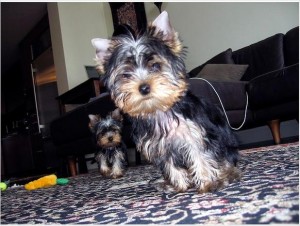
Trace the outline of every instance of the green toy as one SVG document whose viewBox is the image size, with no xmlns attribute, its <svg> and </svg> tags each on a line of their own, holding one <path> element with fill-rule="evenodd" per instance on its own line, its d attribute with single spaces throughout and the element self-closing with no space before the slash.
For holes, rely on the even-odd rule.
<svg viewBox="0 0 300 226">
<path fill-rule="evenodd" d="M 7 184 L 3 182 L 0 182 L 0 187 L 1 191 L 5 191 L 7 188 Z"/>
<path fill-rule="evenodd" d="M 60 185 L 64 185 L 68 184 L 69 180 L 65 178 L 59 178 L 56 180 L 56 184 Z"/>
</svg>

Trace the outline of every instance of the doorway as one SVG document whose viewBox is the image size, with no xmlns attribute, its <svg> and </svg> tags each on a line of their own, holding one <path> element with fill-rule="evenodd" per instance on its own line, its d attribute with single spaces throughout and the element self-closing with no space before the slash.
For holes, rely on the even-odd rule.
<svg viewBox="0 0 300 226">
<path fill-rule="evenodd" d="M 37 113 L 37 118 L 39 130 L 43 137 L 49 137 L 50 135 L 49 125 L 52 120 L 60 115 L 60 112 L 58 102 L 55 98 L 58 96 L 57 81 L 56 72 L 54 64 L 53 53 L 51 46 L 41 54 L 33 61 L 31 66 L 32 68 L 33 83 L 35 98 Z"/>
</svg>

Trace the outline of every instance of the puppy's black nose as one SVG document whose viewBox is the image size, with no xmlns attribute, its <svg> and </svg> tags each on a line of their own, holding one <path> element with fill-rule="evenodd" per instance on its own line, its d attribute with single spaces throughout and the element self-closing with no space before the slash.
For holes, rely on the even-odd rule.
<svg viewBox="0 0 300 226">
<path fill-rule="evenodd" d="M 150 93 L 150 85 L 146 83 L 142 84 L 139 86 L 139 91 L 142 95 L 146 95 Z"/>
<path fill-rule="evenodd" d="M 113 137 L 111 136 L 107 138 L 109 139 L 108 140 L 111 142 L 113 141 Z"/>
</svg>

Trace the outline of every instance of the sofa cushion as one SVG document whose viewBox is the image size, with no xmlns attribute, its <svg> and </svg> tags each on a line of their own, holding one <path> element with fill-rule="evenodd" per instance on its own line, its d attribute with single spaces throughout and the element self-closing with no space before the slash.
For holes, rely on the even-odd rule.
<svg viewBox="0 0 300 226">
<path fill-rule="evenodd" d="M 241 80 L 245 81 L 249 81 L 254 78 L 262 74 L 272 71 L 280 69 L 284 67 L 283 41 L 283 34 L 277 34 L 259 42 L 255 43 L 251 45 L 235 51 L 232 54 L 233 59 L 236 64 L 249 64 L 249 68 L 244 75 Z"/>
<path fill-rule="evenodd" d="M 213 81 L 239 81 L 244 74 L 248 67 L 248 65 L 225 64 L 224 64 L 206 64 L 205 66 L 199 73 L 196 77 L 204 78 Z"/>
<path fill-rule="evenodd" d="M 247 88 L 249 95 L 249 105 L 252 109 L 256 109 L 265 108 L 269 106 L 274 106 L 285 103 L 298 100 L 299 98 L 299 63 L 285 68 L 264 74 L 250 81 Z"/>
<path fill-rule="evenodd" d="M 232 58 L 232 49 L 230 48 L 220 53 L 209 60 L 203 64 L 195 68 L 189 72 L 190 77 L 194 77 L 203 69 L 206 64 L 234 64 L 234 62 Z"/>
<path fill-rule="evenodd" d="M 228 81 L 224 82 L 216 81 L 210 81 L 211 84 L 215 89 L 220 97 L 225 109 L 228 110 L 241 110 L 245 109 L 246 103 L 246 86 L 247 82 L 239 81 Z M 202 80 L 198 78 L 192 78 L 188 80 L 190 91 L 199 98 L 203 98 L 212 103 L 221 106 L 218 98 L 212 87 L 207 82 Z"/>
<path fill-rule="evenodd" d="M 284 49 L 285 65 L 288 66 L 294 64 L 299 63 L 299 27 L 296 27 L 288 31 L 284 37 Z"/>
</svg>

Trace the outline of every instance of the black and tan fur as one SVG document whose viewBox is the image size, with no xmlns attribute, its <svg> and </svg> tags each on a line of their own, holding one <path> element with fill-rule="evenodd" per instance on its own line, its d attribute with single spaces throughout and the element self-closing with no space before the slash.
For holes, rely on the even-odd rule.
<svg viewBox="0 0 300 226">
<path fill-rule="evenodd" d="M 97 148 L 95 155 L 95 159 L 98 164 L 99 172 L 104 176 L 110 178 L 118 178 L 124 176 L 124 171 L 126 167 L 126 146 L 122 140 L 122 122 L 123 118 L 120 113 L 119 109 L 116 109 L 105 117 L 106 118 L 101 118 L 100 115 L 89 115 L 90 122 L 89 123 L 89 127 L 94 135 Z"/>
<path fill-rule="evenodd" d="M 105 83 L 117 107 L 130 117 L 134 131 L 134 137 L 138 150 L 143 153 L 146 158 L 160 168 L 166 183 L 170 185 L 177 191 L 185 191 L 191 187 L 195 187 L 199 193 L 215 191 L 227 185 L 240 177 L 240 172 L 237 167 L 238 157 L 238 145 L 235 137 L 224 119 L 223 113 L 217 108 L 194 96 L 189 90 L 186 71 L 183 59 L 184 49 L 178 37 L 178 33 L 174 30 L 169 21 L 167 12 L 163 12 L 151 23 L 146 31 L 136 37 L 130 33 L 106 39 L 93 39 L 92 43 L 96 50 L 97 69 L 104 74 Z"/>
</svg>

